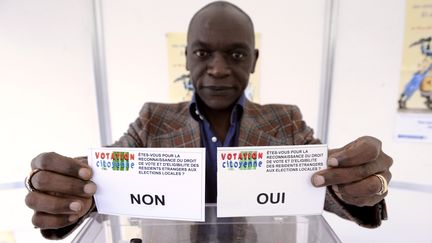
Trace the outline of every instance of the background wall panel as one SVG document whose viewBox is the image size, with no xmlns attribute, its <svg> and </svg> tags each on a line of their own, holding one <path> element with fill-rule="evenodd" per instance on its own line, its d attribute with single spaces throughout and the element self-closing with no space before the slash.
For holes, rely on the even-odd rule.
<svg viewBox="0 0 432 243">
<path fill-rule="evenodd" d="M 29 172 L 31 159 L 40 153 L 54 151 L 70 156 L 86 155 L 88 147 L 99 145 L 99 138 L 93 69 L 91 42 L 92 14 L 91 1 L 83 0 L 70 1 L 66 0 L 0 0 L 0 125 L 0 149 L 2 157 L 2 169 L 0 169 L 0 232 L 11 231 L 16 242 L 47 242 L 31 224 L 32 211 L 24 205 L 24 198 L 27 191 L 23 187 L 23 181 Z"/>
</svg>

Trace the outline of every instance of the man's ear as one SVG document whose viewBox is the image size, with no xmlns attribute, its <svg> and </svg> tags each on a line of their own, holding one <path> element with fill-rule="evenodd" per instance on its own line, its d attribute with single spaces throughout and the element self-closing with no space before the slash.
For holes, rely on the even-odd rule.
<svg viewBox="0 0 432 243">
<path fill-rule="evenodd" d="M 186 65 L 185 66 L 187 71 L 189 71 L 188 63 L 187 50 L 187 45 L 185 48 L 185 53 L 184 51 L 186 60 Z"/>
<path fill-rule="evenodd" d="M 254 56 L 253 65 L 251 71 L 251 73 L 254 73 L 257 61 L 259 57 L 259 51 L 260 50 L 256 49 L 254 51 Z"/>
</svg>

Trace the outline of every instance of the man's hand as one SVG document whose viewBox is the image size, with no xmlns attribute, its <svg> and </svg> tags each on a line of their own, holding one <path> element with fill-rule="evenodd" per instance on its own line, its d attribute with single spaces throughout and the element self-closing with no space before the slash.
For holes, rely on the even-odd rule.
<svg viewBox="0 0 432 243">
<path fill-rule="evenodd" d="M 385 154 L 381 148 L 381 142 L 375 138 L 371 137 L 361 137 L 341 148 L 337 149 L 329 150 L 328 161 L 328 168 L 324 170 L 315 173 L 312 178 L 312 182 L 316 187 L 327 186 L 331 186 L 337 196 L 345 203 L 361 207 L 364 206 L 372 206 L 381 201 L 387 195 L 387 191 L 381 196 L 379 192 L 383 189 L 381 179 L 374 175 L 382 175 L 388 183 L 392 177 L 389 169 L 393 162 L 391 157 Z"/>
<path fill-rule="evenodd" d="M 93 201 L 92 197 L 96 191 L 96 185 L 90 181 L 92 174 L 91 168 L 86 164 L 78 160 L 70 158 L 54 153 L 43 153 L 34 158 L 31 163 L 32 170 L 40 169 L 31 178 L 30 182 L 34 190 L 28 193 L 25 200 L 27 206 L 34 210 L 32 221 L 35 226 L 44 229 L 54 229 L 64 227 L 74 223 L 88 212 L 92 205 Z"/>
</svg>

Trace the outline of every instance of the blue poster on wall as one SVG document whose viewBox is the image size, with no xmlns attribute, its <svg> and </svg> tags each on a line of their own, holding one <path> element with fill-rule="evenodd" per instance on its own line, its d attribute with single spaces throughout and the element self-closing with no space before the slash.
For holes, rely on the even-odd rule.
<svg viewBox="0 0 432 243">
<path fill-rule="evenodd" d="M 398 108 L 396 123 L 396 131 L 395 136 L 397 140 L 410 141 L 432 142 L 432 52 L 431 48 L 432 40 L 432 0 L 408 0 L 406 7 L 406 12 L 404 40 L 401 75 L 399 87 Z"/>
</svg>

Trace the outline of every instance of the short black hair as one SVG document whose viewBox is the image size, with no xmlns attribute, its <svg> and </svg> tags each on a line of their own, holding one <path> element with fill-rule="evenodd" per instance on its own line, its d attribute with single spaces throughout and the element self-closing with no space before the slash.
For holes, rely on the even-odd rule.
<svg viewBox="0 0 432 243">
<path fill-rule="evenodd" d="M 210 7 L 216 7 L 225 8 L 230 7 L 235 9 L 245 16 L 250 24 L 252 32 L 253 34 L 254 32 L 254 25 L 252 20 L 250 16 L 244 11 L 239 7 L 229 2 L 225 1 L 215 1 L 206 5 L 200 9 L 194 14 L 189 23 L 188 28 L 188 34 L 192 23 L 195 19 L 198 14 Z"/>
</svg>

